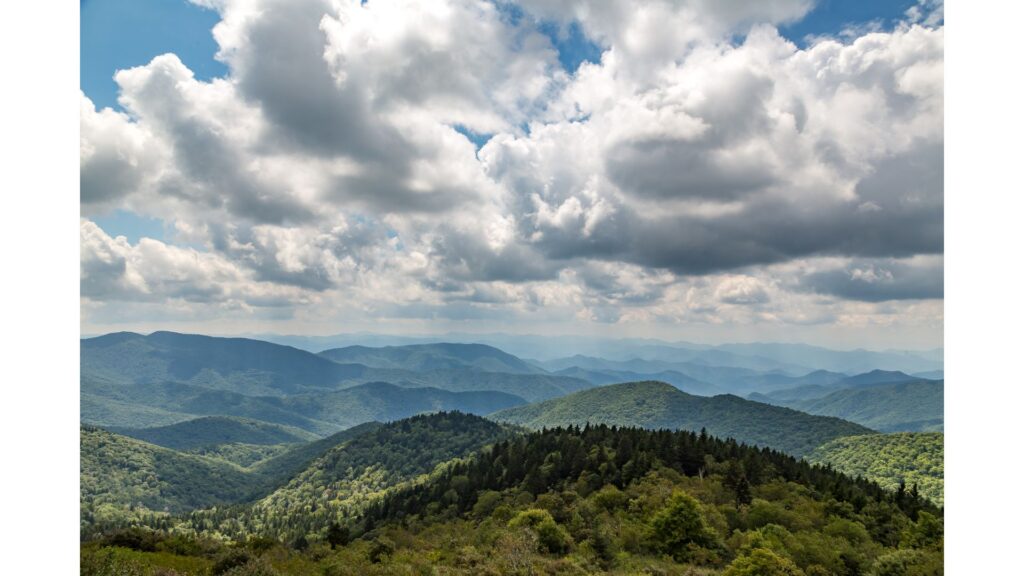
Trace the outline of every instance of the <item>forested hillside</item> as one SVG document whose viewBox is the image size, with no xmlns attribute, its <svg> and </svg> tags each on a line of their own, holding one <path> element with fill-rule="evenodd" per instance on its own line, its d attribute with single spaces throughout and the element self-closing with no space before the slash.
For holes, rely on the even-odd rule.
<svg viewBox="0 0 1024 576">
<path fill-rule="evenodd" d="M 843 436 L 870 433 L 870 429 L 841 419 L 813 416 L 788 409 L 750 401 L 731 395 L 701 397 L 687 394 L 665 383 L 655 382 L 635 382 L 595 388 L 560 398 L 505 410 L 491 415 L 492 419 L 536 429 L 568 425 L 603 424 L 622 426 L 639 426 L 652 429 L 662 428 L 698 431 L 705 428 L 710 434 L 723 438 L 731 437 L 743 442 L 774 448 L 799 456 L 832 439 Z"/>
<path fill-rule="evenodd" d="M 869 386 L 836 391 L 820 399 L 791 403 L 793 408 L 813 414 L 833 416 L 849 420 L 880 431 L 942 431 L 944 418 L 944 381 L 917 380 L 913 381 Z"/>
<path fill-rule="evenodd" d="M 178 574 L 305 575 L 419 574 L 630 574 L 721 575 L 941 574 L 943 541 L 941 510 L 908 492 L 890 492 L 867 480 L 854 479 L 771 450 L 756 449 L 694 433 L 593 426 L 548 431 L 496 439 L 490 447 L 440 466 L 428 477 L 412 484 L 397 483 L 379 498 L 367 498 L 365 515 L 335 514 L 333 524 L 295 534 L 275 524 L 279 516 L 268 514 L 260 525 L 264 538 L 251 532 L 235 545 L 207 538 L 220 533 L 211 516 L 193 514 L 182 522 L 164 522 L 165 532 L 114 532 L 83 545 L 83 575 L 173 568 Z M 314 473 L 355 479 L 348 470 L 363 459 L 360 448 L 347 457 L 341 449 L 319 460 Z M 429 423 L 450 427 L 449 439 L 479 418 L 433 416 L 406 421 L 418 437 Z M 381 439 L 392 448 L 405 433 L 400 423 L 361 437 Z M 330 497 L 300 511 L 294 520 L 345 507 Z M 278 512 L 292 513 L 295 504 L 278 501 Z M 401 468 L 413 453 L 407 453 L 391 463 Z"/>
<path fill-rule="evenodd" d="M 905 490 L 911 490 L 915 485 L 922 495 L 940 505 L 944 503 L 944 435 L 940 433 L 893 433 L 840 438 L 820 446 L 806 457 L 811 462 L 830 465 L 842 473 L 853 476 L 862 476 L 876 482 L 890 490 L 898 490 L 902 482 Z"/>
<path fill-rule="evenodd" d="M 126 525 L 148 512 L 164 512 L 179 513 L 198 508 L 239 501 L 250 489 L 250 480 L 244 471 L 226 462 L 178 452 L 92 427 L 82 426 L 80 430 L 80 514 L 83 527 L 94 524 L 109 525 Z"/>
</svg>

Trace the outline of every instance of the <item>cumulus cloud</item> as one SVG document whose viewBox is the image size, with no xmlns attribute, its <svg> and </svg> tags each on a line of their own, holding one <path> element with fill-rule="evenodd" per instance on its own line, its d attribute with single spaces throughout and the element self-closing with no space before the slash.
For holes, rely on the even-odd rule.
<svg viewBox="0 0 1024 576">
<path fill-rule="evenodd" d="M 717 2 L 694 0 L 519 2 L 519 9 L 486 0 L 383 1 L 330 0 L 203 0 L 222 17 L 213 31 L 228 76 L 200 82 L 174 54 L 163 55 L 116 74 L 122 111 L 98 108 L 81 96 L 82 292 L 88 310 L 108 302 L 229 304 L 233 313 L 291 307 L 290 317 L 482 318 L 503 322 L 540 316 L 584 323 L 849 324 L 933 318 L 936 310 L 920 302 L 941 299 L 943 236 L 943 3 L 921 0 L 893 30 L 817 39 L 803 50 L 779 35 L 776 26 L 805 16 L 811 1 Z M 166 242 L 113 238 L 90 220 L 115 208 L 163 219 L 172 232 Z M 577 25 L 602 51 L 600 62 L 565 71 L 540 24 Z M 464 135 L 467 131 L 489 138 L 480 149 Z"/>
</svg>

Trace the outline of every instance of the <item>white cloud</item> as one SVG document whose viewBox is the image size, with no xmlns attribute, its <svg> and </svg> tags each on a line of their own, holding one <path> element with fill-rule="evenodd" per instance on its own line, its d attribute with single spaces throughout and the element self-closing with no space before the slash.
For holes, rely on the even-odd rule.
<svg viewBox="0 0 1024 576">
<path fill-rule="evenodd" d="M 530 320 L 662 325 L 835 325 L 926 324 L 937 314 L 925 301 L 940 299 L 942 236 L 943 56 L 942 3 L 924 2 L 891 32 L 870 32 L 849 40 L 821 39 L 803 50 L 781 37 L 774 26 L 803 17 L 811 1 L 522 2 L 526 15 L 518 20 L 488 1 L 203 1 L 222 15 L 214 32 L 228 76 L 201 82 L 172 54 L 116 73 L 124 113 L 97 109 L 82 96 L 81 145 L 82 209 L 87 218 L 117 208 L 164 219 L 176 233 L 165 242 L 112 238 L 88 219 L 82 223 L 82 294 L 94 320 L 114 313 L 104 303 L 213 307 L 232 319 L 284 308 L 291 322 L 346 318 Z M 600 61 L 566 72 L 548 38 L 536 28 L 537 18 L 577 24 L 605 50 Z M 456 127 L 494 136 L 479 151 Z"/>
</svg>

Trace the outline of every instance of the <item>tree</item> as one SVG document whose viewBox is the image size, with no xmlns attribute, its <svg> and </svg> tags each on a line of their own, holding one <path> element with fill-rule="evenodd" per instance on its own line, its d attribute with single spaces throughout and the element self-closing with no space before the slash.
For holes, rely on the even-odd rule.
<svg viewBox="0 0 1024 576">
<path fill-rule="evenodd" d="M 347 545 L 350 539 L 349 529 L 340 525 L 336 522 L 332 522 L 329 527 L 327 533 L 327 542 L 331 545 L 332 549 L 341 546 Z"/>
<path fill-rule="evenodd" d="M 561 553 L 568 551 L 571 544 L 571 538 L 563 527 L 557 524 L 549 512 L 543 509 L 532 508 L 521 512 L 509 522 L 508 526 L 512 528 L 529 528 L 537 535 L 540 552 Z"/>
<path fill-rule="evenodd" d="M 652 520 L 652 538 L 656 548 L 660 551 L 672 555 L 677 561 L 684 562 L 691 558 L 694 547 L 713 549 L 718 548 L 717 536 L 706 523 L 698 501 L 683 491 L 676 491 L 671 497 L 666 507 L 657 513 Z"/>
<path fill-rule="evenodd" d="M 791 560 L 780 556 L 770 550 L 763 548 L 756 548 L 748 555 L 738 557 L 727 567 L 721 576 L 804 576 L 804 572 L 799 569 Z"/>
<path fill-rule="evenodd" d="M 735 495 L 735 502 L 738 509 L 742 505 L 749 505 L 752 501 L 751 488 L 743 464 L 735 460 L 730 460 L 723 483 L 725 486 L 733 491 Z"/>
</svg>

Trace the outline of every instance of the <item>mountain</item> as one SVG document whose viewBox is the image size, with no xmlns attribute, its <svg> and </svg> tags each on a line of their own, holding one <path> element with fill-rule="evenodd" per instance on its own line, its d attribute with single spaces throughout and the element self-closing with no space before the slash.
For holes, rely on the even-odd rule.
<svg viewBox="0 0 1024 576">
<path fill-rule="evenodd" d="M 822 398 L 803 401 L 792 404 L 793 408 L 813 414 L 840 417 L 882 431 L 941 431 L 943 427 L 944 409 L 944 381 L 917 380 L 915 381 L 873 385 L 836 391 Z"/>
<path fill-rule="evenodd" d="M 876 482 L 890 490 L 896 490 L 902 480 L 909 491 L 915 483 L 922 495 L 939 505 L 943 505 L 944 477 L 944 437 L 942 433 L 930 432 L 926 433 L 902 433 L 869 435 L 840 438 L 829 442 L 815 449 L 807 457 L 809 462 L 830 465 L 838 471 L 851 476 L 861 476 Z"/>
<path fill-rule="evenodd" d="M 866 386 L 891 383 L 905 382 L 919 379 L 900 371 L 889 371 L 878 369 L 854 375 L 840 380 L 834 383 L 836 388 L 844 388 Z"/>
<path fill-rule="evenodd" d="M 312 441 L 319 437 L 303 430 L 242 418 L 222 416 L 209 416 L 165 426 L 148 428 L 109 428 L 114 432 L 160 446 L 181 450 L 235 443 L 262 445 L 287 444 Z"/>
<path fill-rule="evenodd" d="M 874 370 L 866 373 L 849 376 L 826 372 L 817 372 L 791 381 L 792 387 L 781 386 L 774 389 L 748 394 L 748 399 L 777 405 L 801 409 L 806 401 L 823 398 L 839 390 L 853 388 L 860 388 L 895 383 L 916 381 L 921 379 L 899 371 Z"/>
<path fill-rule="evenodd" d="M 444 410 L 459 410 L 472 413 L 485 414 L 504 408 L 524 404 L 526 400 L 514 395 L 492 391 L 453 392 L 430 387 L 403 387 L 380 382 L 361 384 L 339 390 L 281 396 L 252 396 L 175 382 L 145 383 L 123 386 L 111 386 L 83 376 L 82 391 L 93 396 L 110 398 L 125 407 L 137 406 L 177 414 L 241 417 L 301 429 L 317 435 L 326 435 L 368 421 L 394 420 L 425 412 Z M 118 424 L 121 420 L 109 423 L 100 418 L 104 414 L 92 410 L 90 423 L 98 425 Z"/>
<path fill-rule="evenodd" d="M 650 374 L 643 374 L 634 372 L 614 370 L 586 369 L 575 366 L 560 370 L 555 374 L 586 380 L 596 386 L 646 380 L 654 380 L 666 382 L 688 393 L 700 395 L 711 395 L 722 392 L 716 387 L 698 380 L 677 371 L 663 371 Z"/>
<path fill-rule="evenodd" d="M 770 447 L 799 456 L 836 437 L 872 433 L 870 429 L 844 420 L 811 415 L 785 408 L 754 402 L 730 395 L 703 397 L 687 394 L 666 383 L 647 381 L 606 386 L 580 392 L 559 398 L 497 412 L 488 416 L 494 420 L 521 425 L 534 429 L 559 426 L 597 424 L 692 430 L 706 429 L 708 433 L 720 437 L 731 437 L 742 442 Z"/>
<path fill-rule="evenodd" d="M 375 368 L 385 368 L 418 371 L 428 371 L 441 369 L 468 368 L 491 372 L 498 372 L 514 374 L 537 374 L 545 371 L 512 355 L 493 347 L 481 344 L 437 343 L 400 346 L 372 347 L 362 346 L 351 346 L 323 351 L 318 355 L 339 363 L 360 364 Z"/>
<path fill-rule="evenodd" d="M 910 375 L 916 378 L 935 380 L 944 380 L 944 370 L 936 370 L 921 372 L 916 372 Z"/>
<path fill-rule="evenodd" d="M 398 377 L 382 380 L 408 388 L 429 387 L 455 392 L 499 392 L 520 397 L 530 402 L 557 397 L 594 386 L 590 382 L 577 378 L 551 374 L 515 374 L 483 371 L 478 369 L 459 368 L 455 369 L 441 369 L 423 372 L 404 371 Z M 354 381 L 344 386 L 354 386 L 365 382 Z"/>
<path fill-rule="evenodd" d="M 830 385 L 847 378 L 847 374 L 825 370 L 808 370 L 792 373 L 777 369 L 762 371 L 737 366 L 708 364 L 703 361 L 672 361 L 661 359 L 634 358 L 627 360 L 615 360 L 577 355 L 539 363 L 544 367 L 558 374 L 581 377 L 598 385 L 625 381 L 654 380 L 669 382 L 687 392 L 709 395 L 726 392 L 738 394 L 761 393 L 771 390 L 798 387 L 809 385 Z"/>
<path fill-rule="evenodd" d="M 482 415 L 506 408 L 526 404 L 524 399 L 507 393 L 491 391 L 476 391 L 456 392 L 430 387 L 404 387 L 382 382 L 372 382 L 332 392 L 306 395 L 297 395 L 274 400 L 290 411 L 315 420 L 331 422 L 344 428 L 372 420 L 383 421 L 397 420 L 425 412 L 456 411 Z"/>
<path fill-rule="evenodd" d="M 481 417 L 455 412 L 444 412 L 414 417 L 384 425 L 331 448 L 308 464 L 284 485 L 251 505 L 240 508 L 195 512 L 187 520 L 198 528 L 213 525 L 223 534 L 237 534 L 240 526 L 245 532 L 276 526 L 275 536 L 290 539 L 306 533 L 325 529 L 330 522 L 356 514 L 388 492 L 432 471 L 440 464 L 469 454 L 514 434 L 512 429 Z"/>
<path fill-rule="evenodd" d="M 118 333 L 82 340 L 80 345 L 82 373 L 122 384 L 139 384 L 165 382 L 177 382 L 195 385 L 210 389 L 252 395 L 283 395 L 319 389 L 336 389 L 339 383 L 363 376 L 368 368 L 357 365 L 343 365 L 302 350 L 261 341 L 241 338 L 222 338 L 166 332 L 155 332 L 147 336 L 131 333 Z"/>
<path fill-rule="evenodd" d="M 270 487 L 265 493 L 277 488 L 296 474 L 307 467 L 317 458 L 329 450 L 360 436 L 374 432 L 384 425 L 379 422 L 366 422 L 318 440 L 294 446 L 280 454 L 262 461 L 253 466 L 253 471 L 264 478 L 264 484 Z"/>
<path fill-rule="evenodd" d="M 402 355 L 410 363 L 444 365 L 452 358 L 462 358 L 463 366 L 425 370 L 371 367 L 360 364 L 342 364 L 299 349 L 243 338 L 218 338 L 157 331 L 147 336 L 131 333 L 117 333 L 81 341 L 81 422 L 105 426 L 140 428 L 169 425 L 203 416 L 235 416 L 295 427 L 322 435 L 368 420 L 401 418 L 430 410 L 448 409 L 484 413 L 521 403 L 554 397 L 592 386 L 588 381 L 546 373 L 512 356 L 486 346 L 436 345 L 387 350 L 385 355 Z M 530 373 L 484 371 L 476 365 L 529 372 Z M 373 391 L 345 392 L 373 382 Z M 410 392 L 378 386 L 382 382 L 400 386 Z M 334 412 L 318 408 L 333 405 Z"/>
<path fill-rule="evenodd" d="M 110 384 L 107 380 L 83 373 L 80 383 L 83 400 L 81 419 L 84 423 L 102 426 L 124 426 L 140 428 L 164 424 L 170 414 L 185 420 L 205 416 L 234 416 L 299 428 L 321 436 L 339 431 L 341 425 L 309 418 L 290 410 L 279 396 L 249 396 L 235 392 L 211 389 L 200 386 L 175 382 L 142 382 L 131 384 Z M 88 411 L 85 398 L 91 399 Z M 107 409 L 96 409 L 96 404 Z"/>
</svg>

